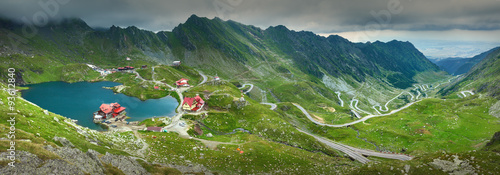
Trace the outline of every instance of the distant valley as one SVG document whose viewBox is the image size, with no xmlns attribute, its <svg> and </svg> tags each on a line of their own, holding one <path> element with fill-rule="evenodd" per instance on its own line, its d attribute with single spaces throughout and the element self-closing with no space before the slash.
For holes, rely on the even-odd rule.
<svg viewBox="0 0 500 175">
<path fill-rule="evenodd" d="M 490 53 L 499 48 L 494 48 L 490 50 L 480 54 L 471 58 L 452 58 L 434 59 L 430 59 L 431 61 L 437 65 L 443 70 L 447 72 L 452 75 L 458 75 L 466 73 L 476 64 L 480 62 L 483 59 Z"/>
</svg>

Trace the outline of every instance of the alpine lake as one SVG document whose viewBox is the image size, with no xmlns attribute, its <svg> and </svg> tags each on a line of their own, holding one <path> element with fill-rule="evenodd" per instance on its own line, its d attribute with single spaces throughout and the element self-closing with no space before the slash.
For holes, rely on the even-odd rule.
<svg viewBox="0 0 500 175">
<path fill-rule="evenodd" d="M 51 82 L 27 85 L 28 89 L 21 92 L 23 98 L 51 112 L 76 120 L 79 125 L 100 131 L 105 130 L 101 125 L 93 123 L 93 113 L 99 110 L 100 105 L 104 103 L 107 104 L 117 102 L 122 106 L 126 108 L 127 116 L 131 117 L 126 121 L 141 121 L 150 118 L 155 117 L 174 116 L 176 108 L 179 104 L 175 98 L 169 96 L 158 99 L 150 99 L 143 101 L 135 97 L 131 97 L 120 93 L 115 93 L 111 90 L 103 87 L 111 87 L 120 85 L 120 83 L 106 81 L 102 82 L 79 82 L 75 83 L 57 82 Z"/>
</svg>

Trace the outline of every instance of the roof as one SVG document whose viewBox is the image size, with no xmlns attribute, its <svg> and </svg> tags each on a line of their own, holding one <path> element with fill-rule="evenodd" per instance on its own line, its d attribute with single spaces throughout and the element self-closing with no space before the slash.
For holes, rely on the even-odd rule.
<svg viewBox="0 0 500 175">
<path fill-rule="evenodd" d="M 107 114 L 111 112 L 112 111 L 112 107 L 110 105 L 106 104 L 102 104 L 100 107 L 100 110 L 105 113 Z"/>
<path fill-rule="evenodd" d="M 197 104 L 204 104 L 204 100 L 198 95 L 197 96 L 193 98 L 187 97 L 184 98 L 184 100 L 183 105 L 187 103 L 191 107 L 196 100 Z"/>
<path fill-rule="evenodd" d="M 198 95 L 194 98 L 198 103 L 203 104 L 204 102 L 204 100 Z"/>
<path fill-rule="evenodd" d="M 116 113 L 121 113 L 122 112 L 127 108 L 123 107 L 118 107 L 120 108 L 116 108 L 113 112 Z"/>
<path fill-rule="evenodd" d="M 110 106 L 117 108 L 121 107 L 122 106 L 118 103 L 111 103 Z"/>
<path fill-rule="evenodd" d="M 192 106 L 194 99 L 194 98 L 185 97 L 183 101 L 183 105 L 185 104 L 189 104 L 187 105 Z"/>
<path fill-rule="evenodd" d="M 181 85 L 188 84 L 187 80 L 188 81 L 190 80 L 183 78 L 179 79 L 181 80 L 176 81 L 176 85 Z"/>
<path fill-rule="evenodd" d="M 160 131 L 164 128 L 160 127 L 147 127 L 147 130 L 150 131 Z"/>
</svg>

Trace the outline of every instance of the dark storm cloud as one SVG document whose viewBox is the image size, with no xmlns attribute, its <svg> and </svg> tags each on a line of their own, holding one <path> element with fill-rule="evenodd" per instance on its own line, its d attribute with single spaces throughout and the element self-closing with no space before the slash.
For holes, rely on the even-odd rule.
<svg viewBox="0 0 500 175">
<path fill-rule="evenodd" d="M 108 27 L 112 25 L 116 25 L 125 27 L 133 25 L 142 28 L 155 31 L 162 30 L 170 30 L 178 24 L 183 22 L 192 14 L 211 18 L 218 16 L 224 19 L 231 19 L 246 24 L 250 24 L 265 28 L 276 25 L 281 24 L 295 30 L 308 30 L 318 33 L 327 33 L 357 30 L 363 30 L 367 27 L 378 29 L 409 30 L 448 30 L 452 29 L 475 30 L 500 30 L 500 0 L 378 0 L 277 0 L 188 0 L 169 1 L 161 0 L 45 0 L 3 0 L 0 4 L 0 14 L 7 17 L 17 19 L 24 17 L 31 20 L 33 15 L 43 10 L 39 3 L 54 2 L 62 2 L 55 18 L 72 17 L 78 17 L 84 19 L 90 26 L 99 27 Z M 392 12 L 390 6 L 394 7 Z"/>
</svg>

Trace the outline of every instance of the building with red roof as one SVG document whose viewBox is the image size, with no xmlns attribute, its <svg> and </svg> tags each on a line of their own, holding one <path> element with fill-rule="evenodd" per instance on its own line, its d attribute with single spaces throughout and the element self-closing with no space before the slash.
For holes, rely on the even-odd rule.
<svg viewBox="0 0 500 175">
<path fill-rule="evenodd" d="M 125 111 L 126 108 L 121 106 L 119 103 L 112 103 L 110 104 L 100 104 L 102 105 L 98 108 L 101 109 L 95 113 L 94 114 L 94 121 L 98 121 L 109 118 L 113 117 L 113 118 L 121 114 Z"/>
<path fill-rule="evenodd" d="M 181 79 L 175 82 L 175 84 L 178 88 L 181 87 L 189 87 L 190 85 L 188 83 L 189 80 L 184 78 L 181 78 Z"/>
<path fill-rule="evenodd" d="M 198 111 L 203 108 L 203 107 L 205 103 L 203 99 L 197 94 L 197 96 L 193 98 L 187 97 L 184 98 L 182 106 L 182 109 L 186 111 Z"/>
</svg>

